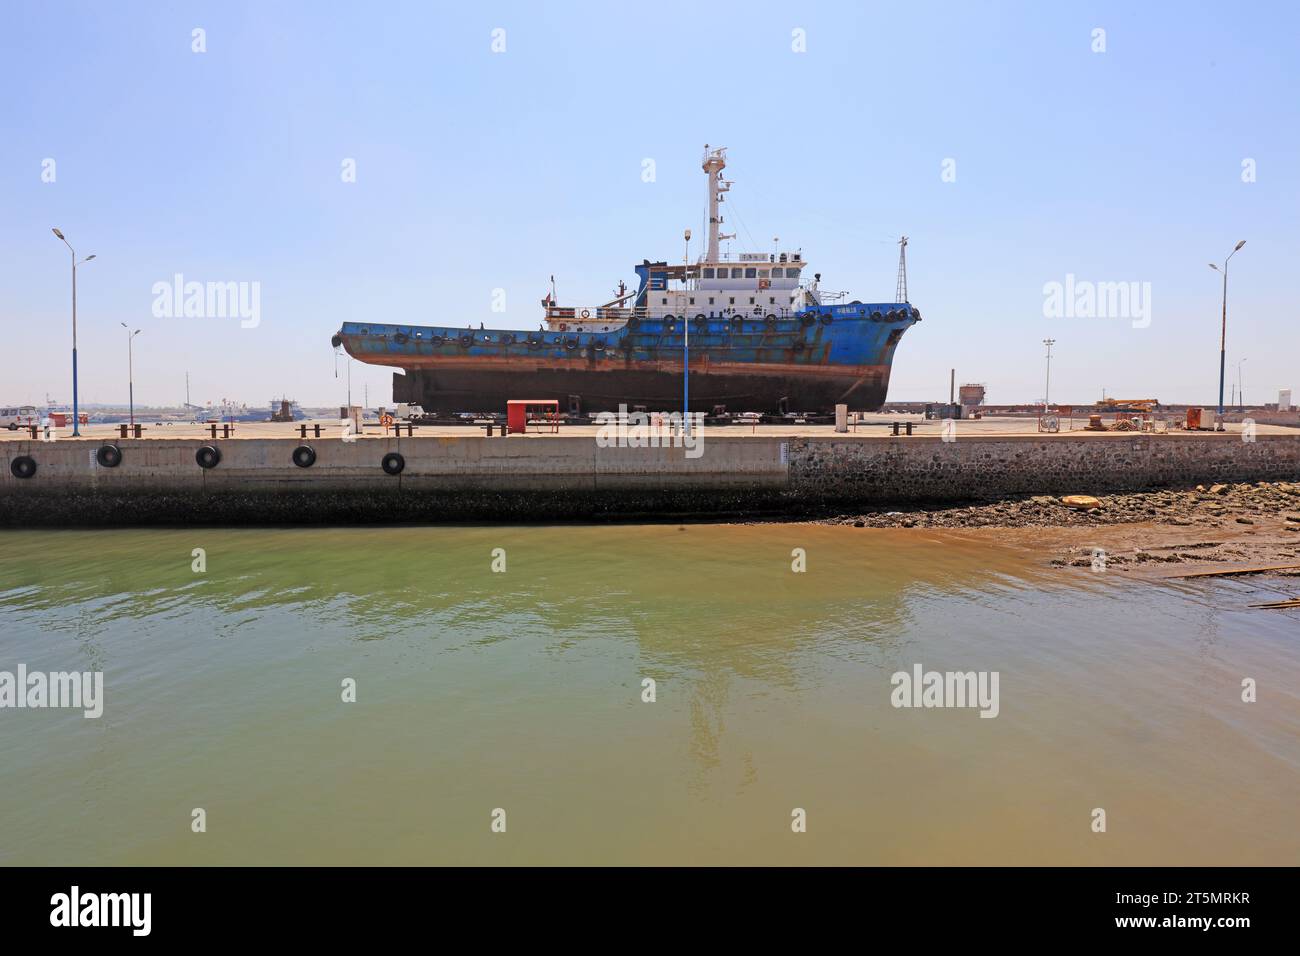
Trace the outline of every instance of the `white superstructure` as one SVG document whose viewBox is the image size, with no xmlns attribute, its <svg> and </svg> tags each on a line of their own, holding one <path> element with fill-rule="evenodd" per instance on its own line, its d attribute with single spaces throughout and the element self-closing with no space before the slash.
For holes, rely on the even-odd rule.
<svg viewBox="0 0 1300 956">
<path fill-rule="evenodd" d="M 720 242 L 737 238 L 722 231 L 724 220 L 720 208 L 732 183 L 722 177 L 726 164 L 726 147 L 710 149 L 706 144 L 702 165 L 708 181 L 708 228 L 705 251 L 693 263 L 645 262 L 635 268 L 641 281 L 635 292 L 623 293 L 601 306 L 561 307 L 549 296 L 542 300 L 546 321 L 552 329 L 566 331 L 611 331 L 624 325 L 629 318 L 661 318 L 712 319 L 786 317 L 822 302 L 818 274 L 806 282 L 809 269 L 800 251 L 744 252 L 734 256 L 720 251 Z"/>
</svg>

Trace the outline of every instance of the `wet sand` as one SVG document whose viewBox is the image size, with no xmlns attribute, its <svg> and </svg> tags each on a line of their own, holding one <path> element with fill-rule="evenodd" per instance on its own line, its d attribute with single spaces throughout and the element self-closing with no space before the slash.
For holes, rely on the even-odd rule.
<svg viewBox="0 0 1300 956">
<path fill-rule="evenodd" d="M 1200 571 L 1231 570 L 1261 566 L 1300 565 L 1300 482 L 1265 482 L 1250 484 L 1199 485 L 1191 490 L 1170 490 L 1098 496 L 1098 508 L 1071 508 L 1056 497 L 1040 496 L 960 507 L 875 511 L 857 515 L 841 515 L 818 523 L 877 528 L 938 528 L 972 532 L 1029 548 L 1055 567 L 1093 569 L 1095 550 L 1104 550 L 1107 570 L 1153 577 L 1176 577 Z M 1300 568 L 1269 572 L 1277 577 L 1300 576 Z"/>
</svg>

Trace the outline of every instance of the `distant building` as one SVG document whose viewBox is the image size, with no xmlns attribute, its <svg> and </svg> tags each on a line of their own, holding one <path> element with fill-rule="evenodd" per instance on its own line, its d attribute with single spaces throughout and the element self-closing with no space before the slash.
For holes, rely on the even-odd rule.
<svg viewBox="0 0 1300 956">
<path fill-rule="evenodd" d="M 981 384 L 963 384 L 959 390 L 959 403 L 963 406 L 972 406 L 983 405 L 985 398 L 985 386 Z"/>
</svg>

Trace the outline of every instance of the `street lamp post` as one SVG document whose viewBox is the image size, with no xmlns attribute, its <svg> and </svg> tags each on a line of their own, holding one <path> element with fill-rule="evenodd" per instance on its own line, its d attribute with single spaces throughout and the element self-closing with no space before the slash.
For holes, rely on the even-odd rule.
<svg viewBox="0 0 1300 956">
<path fill-rule="evenodd" d="M 689 327 L 690 323 L 687 311 L 684 304 L 682 316 L 684 336 L 683 347 L 684 378 L 683 383 L 683 421 L 684 435 L 690 435 L 689 388 Z M 683 288 L 689 290 L 689 244 L 691 237 L 691 229 L 686 229 L 684 233 L 685 248 L 683 278 Z"/>
<path fill-rule="evenodd" d="M 1246 240 L 1240 240 L 1225 260 L 1222 270 L 1214 263 L 1208 264 L 1211 269 L 1222 272 L 1223 278 L 1222 313 L 1219 387 L 1218 398 L 1218 418 L 1216 424 L 1216 431 L 1224 431 L 1222 418 L 1224 411 L 1224 388 L 1226 353 L 1226 301 L 1228 274 L 1228 264 L 1233 255 L 1245 245 Z"/>
<path fill-rule="evenodd" d="M 1055 339 L 1043 339 L 1043 344 L 1047 347 L 1046 360 L 1046 376 L 1044 402 L 1044 414 L 1047 414 L 1050 401 L 1050 371 L 1051 349 L 1055 343 Z"/>
<path fill-rule="evenodd" d="M 129 419 L 132 430 L 134 430 L 133 389 L 133 338 L 143 330 L 138 329 L 131 331 L 125 322 L 119 324 L 128 331 L 128 358 L 129 380 Z"/>
<path fill-rule="evenodd" d="M 1244 380 L 1242 372 L 1242 365 L 1247 359 L 1242 357 L 1238 363 L 1238 369 L 1237 392 L 1240 412 L 1244 413 Z"/>
<path fill-rule="evenodd" d="M 76 271 L 78 263 L 75 251 L 58 228 L 52 228 L 52 232 L 70 249 L 72 261 L 72 361 L 73 383 L 73 437 L 79 437 L 79 414 L 78 391 L 77 356 L 76 292 Z M 82 263 L 93 260 L 97 257 L 93 254 L 81 259 Z"/>
</svg>

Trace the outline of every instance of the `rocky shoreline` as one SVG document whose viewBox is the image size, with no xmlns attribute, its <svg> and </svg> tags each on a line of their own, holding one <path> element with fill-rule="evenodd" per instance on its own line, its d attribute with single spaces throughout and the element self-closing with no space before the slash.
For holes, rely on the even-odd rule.
<svg viewBox="0 0 1300 956">
<path fill-rule="evenodd" d="M 1263 567 L 1277 568 L 1266 573 L 1273 578 L 1300 578 L 1300 482 L 1261 482 L 1252 484 L 1218 484 L 1183 490 L 1158 490 L 1100 496 L 1071 505 L 1056 497 L 1037 496 L 957 507 L 900 511 L 882 510 L 860 515 L 843 515 L 821 522 L 861 527 L 969 530 L 1033 548 L 1051 567 L 1096 570 L 1100 560 L 1104 570 L 1169 578 L 1190 573 L 1237 574 Z"/>
<path fill-rule="evenodd" d="M 1247 525 L 1281 521 L 1285 530 L 1300 534 L 1300 482 L 1260 482 L 1251 484 L 1230 484 L 1200 485 L 1188 490 L 1161 490 L 1096 496 L 1094 507 L 1070 505 L 1054 496 L 1030 496 L 962 506 L 912 507 L 905 511 L 880 509 L 856 515 L 838 515 L 820 523 L 879 528 L 976 528 L 980 527 L 1033 528 L 1089 527 L 1146 522 L 1186 527 L 1221 528 L 1230 524 Z"/>
</svg>

